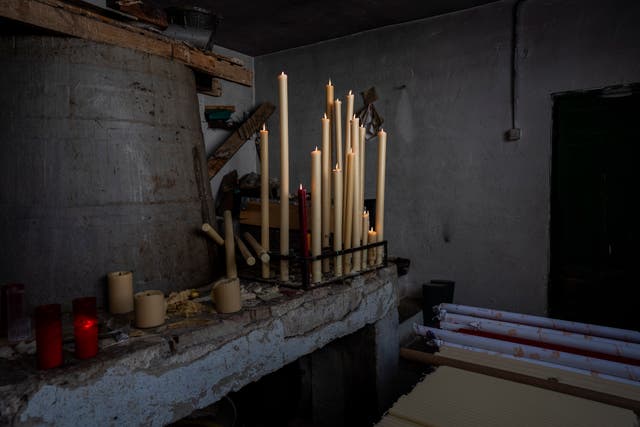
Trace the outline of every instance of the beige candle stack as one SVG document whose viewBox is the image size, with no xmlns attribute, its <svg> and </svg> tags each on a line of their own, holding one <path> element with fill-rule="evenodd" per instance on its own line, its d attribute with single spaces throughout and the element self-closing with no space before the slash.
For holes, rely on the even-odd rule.
<svg viewBox="0 0 640 427">
<path fill-rule="evenodd" d="M 322 207 L 321 212 L 322 217 L 321 221 L 322 233 L 322 247 L 329 247 L 330 243 L 331 207 L 331 186 L 330 182 L 331 172 L 331 161 L 330 146 L 331 142 L 330 133 L 330 121 L 326 114 L 322 119 L 321 180 L 321 200 Z M 328 273 L 330 266 L 330 259 L 324 259 L 322 263 L 322 269 L 323 273 Z M 333 96 L 333 86 L 329 83 L 327 90 L 329 92 L 329 87 L 331 88 L 331 96 Z M 327 109 L 333 104 L 329 104 L 329 94 L 327 92 Z M 312 189 L 312 199 L 314 194 Z"/>
</svg>

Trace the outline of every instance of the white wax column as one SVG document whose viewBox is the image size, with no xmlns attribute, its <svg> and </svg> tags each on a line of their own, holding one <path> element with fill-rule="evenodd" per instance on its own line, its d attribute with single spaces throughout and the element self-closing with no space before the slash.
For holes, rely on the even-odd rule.
<svg viewBox="0 0 640 427">
<path fill-rule="evenodd" d="M 224 214 L 225 236 L 226 269 L 228 278 L 237 278 L 237 270 L 235 256 L 235 248 L 232 217 L 231 211 L 225 209 Z"/>
<path fill-rule="evenodd" d="M 360 204 L 360 176 L 359 159 L 360 155 L 359 126 L 359 119 L 354 117 L 352 121 L 352 148 L 355 156 L 353 169 L 354 181 L 353 207 L 352 212 L 353 219 L 352 232 L 352 239 L 351 243 L 353 248 L 359 247 L 361 244 L 362 207 Z M 353 253 L 352 264 L 352 268 L 357 271 L 360 270 L 361 264 L 361 251 L 357 251 Z"/>
<path fill-rule="evenodd" d="M 385 194 L 386 155 L 387 133 L 383 130 L 378 131 L 378 160 L 377 175 L 376 198 L 376 222 L 375 227 L 377 234 L 377 238 L 379 242 L 384 240 L 384 216 Z M 383 247 L 378 247 L 376 263 L 378 264 L 382 263 L 383 257 Z"/>
<path fill-rule="evenodd" d="M 331 185 L 330 181 L 331 177 L 330 140 L 330 121 L 326 115 L 322 119 L 322 162 L 321 167 L 322 205 L 321 211 L 322 219 L 321 218 L 322 226 L 322 247 L 328 247 L 330 244 L 331 222 Z M 324 273 L 328 273 L 330 266 L 330 259 L 325 259 L 322 264 L 322 269 Z"/>
<path fill-rule="evenodd" d="M 353 118 L 354 96 L 351 89 L 346 97 L 346 112 L 345 116 L 346 118 L 345 122 L 347 126 L 345 128 L 346 133 L 345 134 L 345 153 L 348 153 L 351 149 L 351 132 L 350 123 Z"/>
<path fill-rule="evenodd" d="M 336 164 L 336 167 L 333 171 L 334 203 L 334 230 L 333 251 L 341 251 L 343 244 L 342 238 L 343 238 L 342 220 L 343 206 L 343 179 L 341 170 L 339 164 Z M 337 256 L 335 260 L 334 269 L 335 276 L 340 277 L 342 274 L 342 256 Z"/>
<path fill-rule="evenodd" d="M 261 167 L 261 245 L 268 253 L 269 249 L 269 206 L 269 176 L 268 137 L 269 133 L 263 124 L 263 128 L 260 132 L 260 145 Z M 270 278 L 270 264 L 262 262 L 262 278 Z"/>
<path fill-rule="evenodd" d="M 376 256 L 377 256 L 376 252 L 377 248 L 372 248 L 368 250 L 368 255 L 367 257 L 369 266 L 371 266 L 375 265 L 376 261 Z M 377 241 L 377 234 L 373 229 L 372 227 L 368 232 L 368 242 L 369 244 L 376 243 Z"/>
<path fill-rule="evenodd" d="M 366 164 L 365 160 L 366 148 L 366 130 L 362 124 L 359 128 L 359 135 L 360 161 L 359 165 L 360 171 L 360 184 L 359 188 L 360 192 L 360 200 L 361 208 L 365 207 L 364 206 L 365 188 L 365 174 Z M 366 229 L 365 232 L 366 235 Z"/>
<path fill-rule="evenodd" d="M 326 87 L 325 113 L 326 117 L 330 119 L 330 126 L 334 126 L 332 125 L 331 120 L 333 113 L 334 92 L 334 88 L 330 79 Z M 334 150 L 332 144 L 331 130 L 330 129 L 329 138 L 329 145 L 328 150 L 326 154 L 329 160 L 329 166 L 327 170 L 330 174 L 330 167 L 332 163 L 333 154 Z M 329 191 L 331 191 L 331 187 L 329 185 Z M 324 151 L 324 148 L 321 149 Z"/>
<path fill-rule="evenodd" d="M 322 247 L 321 240 L 321 195 L 322 191 L 321 170 L 321 152 L 316 148 L 311 154 L 311 208 L 312 212 L 311 219 L 311 234 L 312 238 L 311 245 L 311 256 L 320 256 Z M 312 261 L 312 282 L 317 283 L 322 280 L 321 261 Z"/>
<path fill-rule="evenodd" d="M 342 134 L 342 125 L 341 106 L 341 102 L 338 98 L 334 102 L 334 110 L 333 116 L 334 128 L 335 134 L 334 134 L 336 150 L 336 162 L 339 167 L 342 168 L 344 167 L 343 159 Z"/>
<path fill-rule="evenodd" d="M 369 212 L 365 209 L 362 215 L 362 233 L 361 231 L 362 239 L 362 244 L 363 246 L 367 245 L 368 241 L 368 232 L 370 223 L 369 218 Z M 361 265 L 363 270 L 367 268 L 367 250 L 363 250 L 361 253 Z"/>
<path fill-rule="evenodd" d="M 344 234 L 343 232 L 344 240 L 344 244 L 343 242 L 344 249 L 351 249 L 353 218 L 352 214 L 353 206 L 354 178 L 353 169 L 353 165 L 355 161 L 355 155 L 352 150 L 347 153 L 345 165 L 347 166 L 345 179 L 347 182 L 347 189 L 344 201 Z M 346 275 L 351 272 L 351 262 L 352 254 L 346 254 L 344 257 L 344 271 Z"/>
<path fill-rule="evenodd" d="M 279 86 L 280 116 L 280 166 L 281 170 L 280 183 L 280 253 L 283 255 L 289 255 L 289 152 L 288 129 L 288 94 L 287 75 L 283 72 L 278 78 Z M 289 271 L 288 260 L 282 259 L 280 263 L 280 279 L 285 282 L 289 280 Z"/>
</svg>

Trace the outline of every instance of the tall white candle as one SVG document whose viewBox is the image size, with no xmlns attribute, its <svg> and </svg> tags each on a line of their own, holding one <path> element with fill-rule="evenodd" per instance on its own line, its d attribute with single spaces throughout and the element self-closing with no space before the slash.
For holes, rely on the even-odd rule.
<svg viewBox="0 0 640 427">
<path fill-rule="evenodd" d="M 360 160 L 359 123 L 359 119 L 354 116 L 352 120 L 352 133 L 351 137 L 352 149 L 355 154 L 353 171 L 354 179 L 354 190 L 352 216 L 353 216 L 352 235 L 352 241 L 351 243 L 353 248 L 359 247 L 361 244 L 362 207 L 360 203 L 360 171 L 359 164 Z M 357 251 L 353 253 L 352 264 L 352 268 L 357 271 L 360 270 L 361 264 L 361 251 Z"/>
<path fill-rule="evenodd" d="M 345 155 L 351 151 L 351 122 L 353 118 L 353 112 L 354 98 L 351 89 L 346 97 L 345 129 L 345 147 L 344 151 Z M 345 167 L 344 193 L 346 194 L 347 190 L 346 188 L 347 184 L 346 173 L 346 169 Z M 346 164 L 346 158 L 345 160 L 345 166 Z"/>
<path fill-rule="evenodd" d="M 334 203 L 334 230 L 333 251 L 341 251 L 343 246 L 343 225 L 342 221 L 343 207 L 343 180 L 342 171 L 339 164 L 336 164 L 336 167 L 333 171 Z M 340 277 L 342 274 L 342 256 L 337 256 L 335 260 L 334 269 L 335 276 Z"/>
<path fill-rule="evenodd" d="M 379 242 L 384 240 L 384 217 L 385 195 L 386 154 L 387 133 L 381 129 L 378 133 L 378 162 L 377 175 L 376 198 L 376 222 L 375 227 L 377 234 L 377 241 Z M 376 263 L 378 264 L 382 263 L 383 253 L 383 247 L 378 247 Z"/>
<path fill-rule="evenodd" d="M 235 256 L 235 248 L 233 226 L 231 211 L 225 209 L 224 214 L 225 236 L 226 269 L 228 278 L 237 278 L 237 270 Z"/>
<path fill-rule="evenodd" d="M 288 92 L 287 75 L 283 72 L 278 76 L 279 90 L 280 112 L 280 166 L 281 170 L 280 183 L 280 253 L 283 255 L 289 255 L 289 152 L 288 129 Z M 288 260 L 282 259 L 280 263 L 280 279 L 285 282 L 289 280 L 289 271 Z"/>
<path fill-rule="evenodd" d="M 362 239 L 362 245 L 364 246 L 368 244 L 368 232 L 370 223 L 369 218 L 369 212 L 365 209 L 362 215 L 362 233 L 361 231 Z M 361 253 L 361 266 L 364 271 L 367 267 L 367 251 L 363 250 Z"/>
<path fill-rule="evenodd" d="M 351 149 L 347 154 L 345 164 L 347 168 L 346 171 L 347 190 L 345 194 L 344 203 L 344 212 L 346 213 L 344 217 L 344 249 L 350 249 L 352 240 L 353 214 L 352 216 L 353 204 L 354 186 L 355 180 L 354 178 L 353 167 L 355 160 L 355 154 Z M 346 254 L 343 261 L 345 274 L 351 273 L 351 262 L 352 254 Z"/>
<path fill-rule="evenodd" d="M 331 119 L 333 113 L 334 91 L 334 87 L 331 82 L 331 79 L 329 79 L 326 89 L 325 110 L 325 114 L 327 118 Z M 332 159 L 334 150 L 332 146 L 332 141 L 331 132 L 330 130 L 329 139 L 329 147 L 327 153 L 329 160 L 329 166 L 328 170 L 330 173 L 330 166 L 332 163 Z M 331 187 L 329 187 L 329 191 L 331 191 Z M 334 125 L 331 122 L 330 126 Z"/>
<path fill-rule="evenodd" d="M 342 140 L 342 125 L 341 106 L 341 102 L 339 99 L 335 99 L 333 107 L 334 109 L 333 120 L 334 124 L 336 153 L 336 162 L 340 168 L 344 167 Z"/>
<path fill-rule="evenodd" d="M 331 173 L 330 144 L 330 121 L 326 114 L 322 119 L 322 153 L 321 157 L 322 203 L 322 207 L 321 211 L 322 217 L 322 247 L 328 247 L 330 244 L 331 222 L 331 183 L 330 185 Z M 322 269 L 326 274 L 330 268 L 330 260 L 328 259 L 322 261 Z"/>
<path fill-rule="evenodd" d="M 321 197 L 322 191 L 321 168 L 321 151 L 316 148 L 311 154 L 311 207 L 312 211 L 311 220 L 311 255 L 315 257 L 320 255 L 322 246 L 321 241 Z M 312 280 L 314 283 L 321 282 L 322 276 L 321 261 L 312 261 Z"/>
<path fill-rule="evenodd" d="M 369 266 L 371 266 L 375 265 L 376 261 L 377 254 L 376 253 L 377 248 L 371 248 L 368 252 L 368 262 Z M 377 234 L 372 227 L 371 227 L 369 231 L 368 232 L 368 242 L 369 244 L 376 243 L 377 241 Z"/>
<path fill-rule="evenodd" d="M 269 132 L 266 130 L 266 126 L 264 124 L 260 134 L 261 178 L 261 245 L 268 253 L 269 249 L 269 187 L 269 172 L 268 139 Z M 270 264 L 262 262 L 262 278 L 270 278 Z"/>
<path fill-rule="evenodd" d="M 365 151 L 366 145 L 365 140 L 366 134 L 366 130 L 362 124 L 359 128 L 359 146 L 360 150 L 359 167 L 360 171 L 359 196 L 359 202 L 361 209 L 364 209 L 365 185 Z M 364 227 L 361 236 L 363 241 L 363 245 L 366 244 L 364 241 L 366 239 L 369 226 L 368 223 L 365 229 Z M 366 251 L 362 251 L 361 260 L 364 269 L 366 267 Z M 367 216 L 367 223 L 368 221 L 368 214 Z"/>
</svg>

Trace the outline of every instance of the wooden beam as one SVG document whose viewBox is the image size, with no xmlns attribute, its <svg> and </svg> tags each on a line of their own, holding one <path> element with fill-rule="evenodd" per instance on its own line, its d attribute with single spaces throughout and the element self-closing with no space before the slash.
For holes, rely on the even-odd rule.
<svg viewBox="0 0 640 427">
<path fill-rule="evenodd" d="M 228 137 L 226 141 L 217 148 L 213 155 L 208 158 L 208 175 L 210 179 L 215 175 L 253 134 L 258 131 L 275 110 L 275 106 L 267 102 L 260 105 L 246 121 Z"/>
<path fill-rule="evenodd" d="M 57 32 L 89 40 L 123 47 L 176 60 L 195 70 L 220 78 L 248 86 L 252 86 L 252 72 L 244 67 L 236 60 L 224 56 L 202 51 L 177 41 L 144 29 L 138 28 L 79 7 L 56 0 L 0 0 L 0 16 Z"/>
<path fill-rule="evenodd" d="M 511 381 L 526 384 L 599 402 L 632 410 L 638 413 L 640 409 L 640 402 L 636 399 L 579 386 L 560 381 L 561 375 L 567 371 L 561 371 L 556 375 L 550 375 L 546 377 L 535 376 L 513 370 L 500 368 L 477 363 L 459 358 L 443 356 L 438 354 L 431 354 L 407 348 L 400 348 L 400 356 L 405 359 L 430 365 L 447 366 L 470 371 Z"/>
</svg>

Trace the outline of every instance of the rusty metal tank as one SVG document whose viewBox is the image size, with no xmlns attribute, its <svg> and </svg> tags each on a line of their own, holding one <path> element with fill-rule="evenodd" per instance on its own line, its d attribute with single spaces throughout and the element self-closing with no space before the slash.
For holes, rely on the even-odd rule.
<svg viewBox="0 0 640 427">
<path fill-rule="evenodd" d="M 166 59 L 122 48 L 64 37 L 39 36 L 5 37 L 0 38 L 0 166 L 0 282 L 25 282 L 30 306 L 46 303 L 68 303 L 74 297 L 95 295 L 104 303 L 106 273 L 116 270 L 133 270 L 135 290 L 156 289 L 166 291 L 183 289 L 204 284 L 213 277 L 212 264 L 213 248 L 197 231 L 203 221 L 212 221 L 213 207 L 206 171 L 204 148 L 193 72 L 186 67 Z"/>
</svg>

